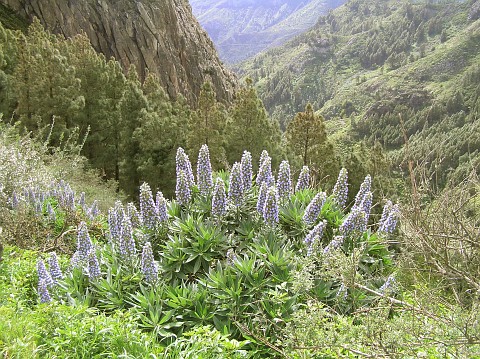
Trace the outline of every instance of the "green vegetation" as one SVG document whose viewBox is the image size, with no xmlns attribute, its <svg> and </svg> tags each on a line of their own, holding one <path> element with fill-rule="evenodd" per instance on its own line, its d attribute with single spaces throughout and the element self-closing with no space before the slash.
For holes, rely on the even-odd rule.
<svg viewBox="0 0 480 359">
<path fill-rule="evenodd" d="M 314 29 L 300 36 L 283 47 L 271 50 L 241 65 L 243 73 L 252 78 L 267 109 L 285 127 L 297 111 L 302 111 L 309 102 L 324 116 L 328 132 L 334 135 L 336 146 L 343 149 L 364 140 L 371 146 L 377 141 L 391 154 L 392 163 L 406 172 L 405 159 L 424 164 L 440 189 L 450 183 L 458 183 L 473 169 L 478 168 L 478 125 L 479 107 L 478 84 L 479 42 L 478 1 L 416 1 L 366 1 L 352 0 L 320 19 Z M 404 150 L 405 135 L 410 143 L 408 151 Z"/>
</svg>

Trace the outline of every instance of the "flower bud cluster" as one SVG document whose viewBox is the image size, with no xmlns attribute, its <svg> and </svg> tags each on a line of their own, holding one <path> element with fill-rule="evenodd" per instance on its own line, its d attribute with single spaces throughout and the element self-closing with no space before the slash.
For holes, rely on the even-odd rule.
<svg viewBox="0 0 480 359">
<path fill-rule="evenodd" d="M 295 190 L 296 192 L 309 188 L 310 184 L 310 171 L 308 166 L 303 166 L 299 176 Z"/>
<path fill-rule="evenodd" d="M 279 169 L 277 183 L 278 193 L 280 201 L 286 200 L 289 198 L 292 192 L 292 187 L 291 174 L 290 167 L 288 161 L 282 161 Z"/>
<path fill-rule="evenodd" d="M 177 150 L 176 159 L 176 169 L 177 181 L 178 183 L 178 178 L 180 174 L 181 173 L 179 172 L 184 170 L 189 190 L 195 183 L 192 168 L 191 163 L 188 156 L 185 152 L 183 148 L 179 147 Z"/>
<path fill-rule="evenodd" d="M 266 224 L 272 227 L 276 225 L 279 221 L 279 215 L 278 198 L 277 189 L 273 186 L 268 189 L 266 197 L 263 212 L 263 218 Z"/>
<path fill-rule="evenodd" d="M 353 207 L 351 211 L 347 216 L 339 228 L 340 233 L 344 236 L 347 236 L 352 233 L 357 232 L 364 232 L 367 228 L 367 216 L 362 207 Z"/>
<path fill-rule="evenodd" d="M 356 195 L 355 200 L 353 207 L 360 207 L 363 201 L 368 192 L 371 192 L 371 176 L 367 175 L 362 183 L 358 192 Z"/>
<path fill-rule="evenodd" d="M 260 186 L 264 182 L 266 182 L 268 187 L 272 187 L 275 183 L 274 176 L 273 178 L 271 167 L 271 159 L 267 151 L 264 150 L 261 155 L 260 162 L 259 170 L 257 174 L 256 181 L 257 185 Z"/>
<path fill-rule="evenodd" d="M 307 225 L 311 225 L 315 223 L 327 198 L 325 192 L 319 192 L 313 199 L 307 207 L 305 211 L 303 219 L 304 221 Z"/>
<path fill-rule="evenodd" d="M 234 205 L 238 207 L 243 203 L 244 197 L 243 181 L 242 174 L 241 164 L 237 162 L 233 166 L 230 175 L 229 184 L 229 188 L 228 197 L 230 201 Z"/>
<path fill-rule="evenodd" d="M 156 204 L 158 216 L 158 222 L 162 223 L 167 221 L 168 219 L 168 215 L 167 202 L 163 195 L 163 193 L 159 191 L 156 195 Z"/>
<path fill-rule="evenodd" d="M 51 252 L 49 259 L 47 261 L 49 265 L 49 270 L 51 277 L 53 281 L 57 281 L 63 279 L 63 275 L 60 268 L 57 257 L 55 252 Z"/>
<path fill-rule="evenodd" d="M 247 151 L 244 151 L 242 157 L 241 161 L 242 175 L 242 179 L 244 191 L 248 191 L 252 186 L 253 170 L 251 153 Z"/>
<path fill-rule="evenodd" d="M 159 215 L 158 214 L 158 210 L 154 201 L 152 192 L 149 185 L 147 183 L 143 183 L 140 188 L 140 212 L 142 217 L 143 223 L 145 227 L 151 230 L 155 228 L 157 224 Z"/>
<path fill-rule="evenodd" d="M 340 172 L 336 183 L 333 190 L 333 199 L 336 204 L 341 208 L 345 208 L 348 196 L 348 171 L 344 168 L 342 168 Z"/>
<path fill-rule="evenodd" d="M 227 205 L 225 188 L 225 184 L 221 178 L 217 178 L 214 189 L 212 200 L 212 217 L 219 218 L 225 215 L 227 211 Z"/>
<path fill-rule="evenodd" d="M 393 233 L 397 225 L 398 220 L 400 212 L 398 204 L 393 205 L 392 201 L 388 201 L 384 207 L 382 215 L 379 224 L 378 232 L 380 233 L 389 234 Z"/>
<path fill-rule="evenodd" d="M 152 249 L 150 242 L 146 242 L 144 246 L 142 251 L 141 264 L 141 270 L 147 282 L 153 283 L 157 280 L 158 276 L 158 268 L 155 262 Z"/>
<path fill-rule="evenodd" d="M 204 196 L 208 195 L 211 191 L 213 186 L 212 169 L 208 147 L 205 143 L 200 149 L 198 158 L 197 167 L 197 181 L 198 187 L 200 194 Z"/>
<path fill-rule="evenodd" d="M 314 247 L 316 243 L 320 242 L 322 238 L 324 230 L 326 227 L 327 223 L 324 219 L 324 221 L 319 222 L 307 235 L 304 241 L 308 248 L 307 253 L 309 257 L 313 252 Z"/>
<path fill-rule="evenodd" d="M 260 187 L 257 202 L 257 210 L 263 217 L 263 213 L 265 204 L 266 196 L 268 191 L 268 187 L 266 182 L 263 182 Z"/>
</svg>

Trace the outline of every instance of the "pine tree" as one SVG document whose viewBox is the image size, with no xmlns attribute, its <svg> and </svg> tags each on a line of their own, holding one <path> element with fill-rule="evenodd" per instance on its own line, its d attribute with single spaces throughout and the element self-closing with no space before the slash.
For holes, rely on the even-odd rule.
<svg viewBox="0 0 480 359">
<path fill-rule="evenodd" d="M 227 156 L 230 164 L 240 159 L 244 150 L 250 151 L 255 162 L 259 159 L 261 152 L 266 149 L 272 158 L 272 165 L 277 167 L 283 150 L 280 148 L 281 138 L 281 134 L 278 122 L 269 119 L 265 109 L 254 88 L 250 79 L 246 79 L 246 87 L 240 90 L 232 106 L 229 110 L 230 118 L 228 123 L 226 132 L 227 146 Z M 258 162 L 253 164 L 258 167 Z"/>
<path fill-rule="evenodd" d="M 197 153 L 203 144 L 207 144 L 210 151 L 210 157 L 214 168 L 219 168 L 226 162 L 226 156 L 224 146 L 224 141 L 225 128 L 227 120 L 227 114 L 223 105 L 217 102 L 215 92 L 210 82 L 205 82 L 202 86 L 198 101 L 197 110 L 193 112 L 190 120 L 187 138 L 187 148 L 190 153 Z"/>
</svg>

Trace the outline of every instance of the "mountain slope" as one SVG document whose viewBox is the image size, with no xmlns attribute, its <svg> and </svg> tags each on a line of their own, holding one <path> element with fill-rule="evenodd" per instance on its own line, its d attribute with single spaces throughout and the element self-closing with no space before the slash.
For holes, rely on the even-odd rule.
<svg viewBox="0 0 480 359">
<path fill-rule="evenodd" d="M 86 33 L 95 49 L 109 57 L 114 56 L 126 69 L 133 63 L 143 78 L 148 70 L 157 74 L 170 96 L 174 99 L 180 92 L 194 105 L 202 83 L 209 79 L 214 85 L 218 98 L 222 100 L 231 100 L 236 84 L 235 78 L 222 64 L 218 58 L 212 42 L 191 13 L 191 9 L 186 0 L 127 1 L 99 0 L 76 1 L 48 0 L 39 2 L 32 0 L 0 0 L 3 4 L 8 6 L 21 15 L 29 18 L 38 17 L 44 25 L 53 32 L 69 37 L 82 32 Z"/>
<path fill-rule="evenodd" d="M 329 120 L 327 125 L 337 138 L 350 143 L 363 140 L 372 143 L 379 141 L 391 153 L 396 164 L 401 165 L 408 154 L 438 174 L 436 179 L 441 186 L 454 177 L 458 180 L 480 164 L 480 128 L 478 119 L 480 112 L 480 86 L 478 88 L 480 55 L 480 1 L 430 3 L 426 1 L 374 1 L 352 0 L 321 19 L 314 28 L 280 48 L 273 49 L 243 64 L 242 74 L 253 79 L 269 112 L 285 124 L 310 101 Z M 404 151 L 404 133 L 411 143 L 409 154 Z"/>
<path fill-rule="evenodd" d="M 325 14 L 329 9 L 334 8 L 342 4 L 345 0 L 293 0 L 283 1 L 273 0 L 258 2 L 247 0 L 190 0 L 194 13 L 212 38 L 218 49 L 221 58 L 230 63 L 236 63 L 254 55 L 270 47 L 280 45 L 289 39 L 313 26 L 320 15 Z"/>
</svg>

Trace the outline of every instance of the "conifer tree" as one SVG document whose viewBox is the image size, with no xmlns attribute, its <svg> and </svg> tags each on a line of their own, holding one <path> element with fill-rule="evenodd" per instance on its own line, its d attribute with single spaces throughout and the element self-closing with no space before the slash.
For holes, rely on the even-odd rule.
<svg viewBox="0 0 480 359">
<path fill-rule="evenodd" d="M 134 65 L 129 68 L 124 94 L 120 102 L 121 121 L 120 144 L 121 161 L 120 170 L 120 184 L 122 189 L 132 198 L 136 197 L 140 183 L 140 174 L 138 170 L 138 158 L 140 150 L 140 143 L 143 139 L 134 136 L 135 130 L 140 127 L 140 119 L 144 110 L 148 107 L 147 99 L 143 93 L 140 81 Z"/>
<path fill-rule="evenodd" d="M 210 151 L 210 157 L 215 168 L 221 167 L 225 161 L 224 136 L 227 119 L 227 114 L 223 105 L 217 102 L 215 92 L 210 82 L 205 82 L 202 86 L 198 100 L 197 110 L 192 113 L 189 124 L 189 128 L 187 138 L 187 147 L 190 153 L 197 153 L 203 144 L 207 144 Z"/>
<path fill-rule="evenodd" d="M 227 140 L 227 153 L 228 161 L 232 163 L 240 159 L 244 150 L 247 149 L 251 152 L 253 160 L 257 162 L 263 150 L 267 150 L 272 158 L 273 166 L 277 166 L 282 152 L 280 147 L 281 139 L 281 134 L 278 122 L 269 119 L 265 109 L 254 88 L 251 80 L 247 78 L 246 87 L 240 90 L 232 106 L 229 110 L 230 117 L 227 126 L 226 136 Z M 253 164 L 258 167 L 258 162 Z"/>
</svg>

